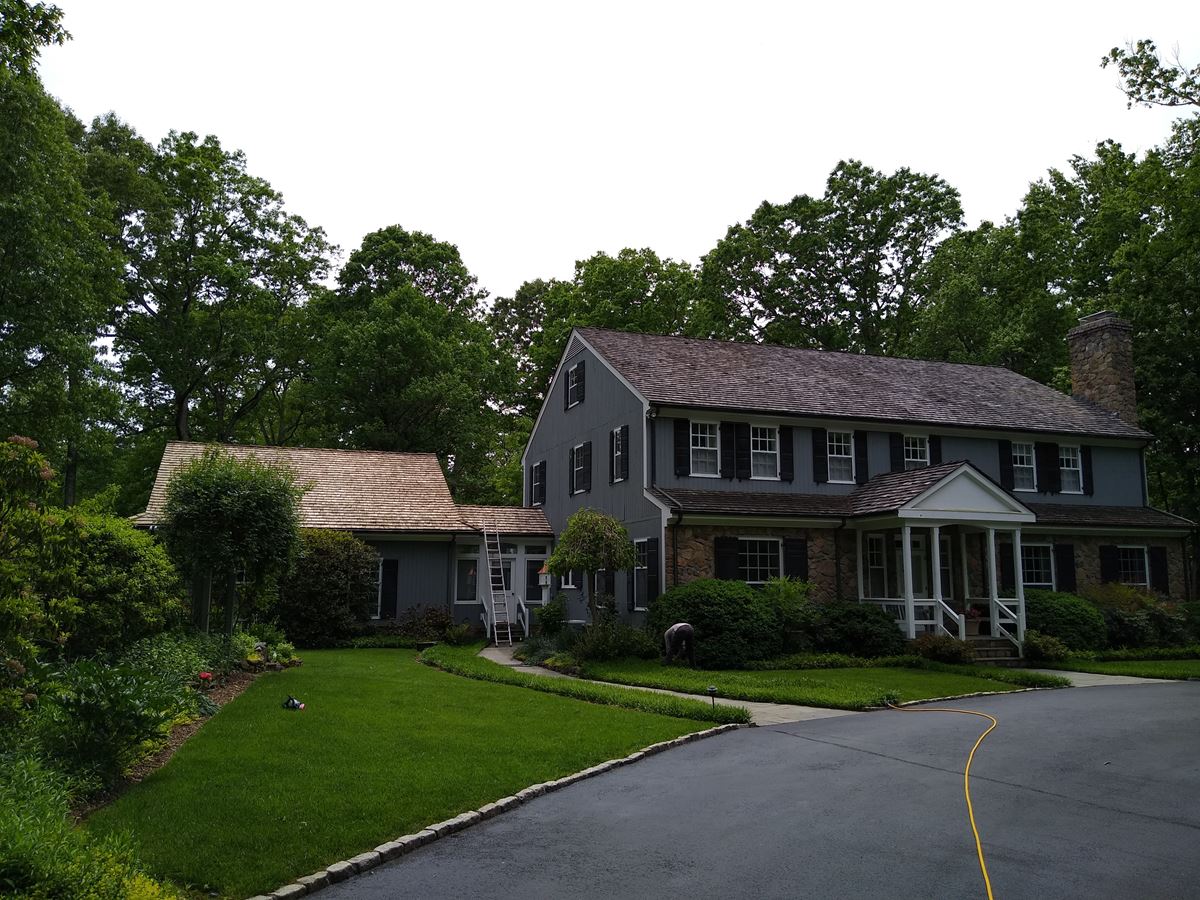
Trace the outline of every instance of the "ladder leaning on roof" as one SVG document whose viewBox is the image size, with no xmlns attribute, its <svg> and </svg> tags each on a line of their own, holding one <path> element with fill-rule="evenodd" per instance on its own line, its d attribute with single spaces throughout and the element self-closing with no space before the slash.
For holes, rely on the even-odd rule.
<svg viewBox="0 0 1200 900">
<path fill-rule="evenodd" d="M 485 525 L 483 531 L 489 575 L 489 591 L 488 600 L 492 635 L 497 645 L 512 646 L 512 635 L 503 568 L 499 531 L 496 525 Z"/>
</svg>

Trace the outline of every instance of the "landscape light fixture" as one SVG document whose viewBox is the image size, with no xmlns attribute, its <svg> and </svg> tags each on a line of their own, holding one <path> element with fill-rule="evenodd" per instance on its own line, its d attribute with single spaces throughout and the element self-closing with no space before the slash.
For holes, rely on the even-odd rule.
<svg viewBox="0 0 1200 900">
<path fill-rule="evenodd" d="M 717 686 L 713 685 L 708 685 L 707 691 L 712 701 L 712 705 L 715 710 L 715 699 L 718 692 Z"/>
</svg>

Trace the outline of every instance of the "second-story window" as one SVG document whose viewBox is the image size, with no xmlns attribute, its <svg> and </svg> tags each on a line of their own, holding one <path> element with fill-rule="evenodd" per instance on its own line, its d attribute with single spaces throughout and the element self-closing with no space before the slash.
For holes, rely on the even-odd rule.
<svg viewBox="0 0 1200 900">
<path fill-rule="evenodd" d="M 584 366 L 581 361 L 567 371 L 567 409 L 583 402 L 585 389 Z"/>
<path fill-rule="evenodd" d="M 1013 481 L 1013 489 L 1020 491 L 1032 491 L 1037 490 L 1034 448 L 1032 443 L 1021 443 L 1013 442 L 1012 447 Z"/>
<path fill-rule="evenodd" d="M 830 482 L 853 483 L 855 479 L 853 449 L 853 433 L 829 431 L 827 437 L 828 478 Z"/>
<path fill-rule="evenodd" d="M 751 477 L 755 479 L 779 479 L 779 453 L 778 428 L 771 426 L 751 426 Z"/>
<path fill-rule="evenodd" d="M 907 435 L 903 437 L 904 465 L 905 470 L 927 467 L 930 463 L 928 438 L 924 436 L 915 436 Z"/>
<path fill-rule="evenodd" d="M 624 445 L 623 428 L 618 427 L 612 431 L 611 443 L 612 449 L 611 470 L 613 483 L 624 481 L 625 477 L 624 458 L 627 452 Z"/>
<path fill-rule="evenodd" d="M 1066 493 L 1082 493 L 1083 488 L 1082 479 L 1082 471 L 1079 447 L 1075 446 L 1059 445 L 1059 460 L 1061 484 L 1061 492 Z"/>
<path fill-rule="evenodd" d="M 692 475 L 715 477 L 720 475 L 719 458 L 719 424 L 692 421 L 690 428 L 690 471 Z"/>
</svg>

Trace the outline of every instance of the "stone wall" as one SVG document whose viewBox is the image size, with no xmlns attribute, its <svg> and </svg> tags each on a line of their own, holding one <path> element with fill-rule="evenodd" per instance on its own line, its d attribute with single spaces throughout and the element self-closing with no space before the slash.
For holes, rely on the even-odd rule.
<svg viewBox="0 0 1200 900">
<path fill-rule="evenodd" d="M 1080 324 L 1069 332 L 1067 338 L 1070 356 L 1073 395 L 1096 404 L 1115 413 L 1126 422 L 1136 425 L 1138 421 L 1134 375 L 1132 326 L 1109 312 L 1101 312 L 1080 318 Z"/>
</svg>

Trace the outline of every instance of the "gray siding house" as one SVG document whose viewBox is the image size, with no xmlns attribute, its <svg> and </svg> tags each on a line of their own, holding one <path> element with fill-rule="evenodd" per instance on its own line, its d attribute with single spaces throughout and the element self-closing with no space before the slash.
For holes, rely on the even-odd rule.
<svg viewBox="0 0 1200 900">
<path fill-rule="evenodd" d="M 1069 336 L 1074 395 L 1068 396 L 1006 369 L 583 328 L 574 329 L 524 453 L 525 504 L 543 509 L 556 534 L 575 510 L 587 506 L 612 514 L 625 524 L 639 551 L 634 572 L 601 574 L 599 589 L 615 596 L 618 611 L 636 623 L 660 590 L 699 577 L 718 577 L 758 583 L 780 574 L 808 579 L 818 599 L 846 598 L 883 606 L 908 636 L 933 630 L 961 636 L 977 631 L 1019 645 L 1024 635 L 1024 590 L 1033 587 L 1071 591 L 1106 582 L 1126 583 L 1182 600 L 1193 596 L 1184 542 L 1194 523 L 1148 506 L 1143 451 L 1153 437 L 1136 422 L 1131 327 L 1108 312 L 1083 318 Z M 578 575 L 560 583 L 581 618 Z"/>
<path fill-rule="evenodd" d="M 499 534 L 506 608 L 511 622 L 526 624 L 529 608 L 543 601 L 538 575 L 552 547 L 553 533 L 541 509 L 461 505 L 454 502 L 435 454 L 226 445 L 215 445 L 237 458 L 256 457 L 265 463 L 286 466 L 308 489 L 301 501 L 301 527 L 350 531 L 371 545 L 378 554 L 378 591 L 373 618 L 382 624 L 399 618 L 410 611 L 431 607 L 446 608 L 457 622 L 488 626 L 484 614 L 492 606 L 483 531 Z M 169 481 L 175 472 L 214 445 L 173 441 L 166 446 L 146 511 L 135 519 L 137 526 L 154 527 L 162 519 Z"/>
</svg>

